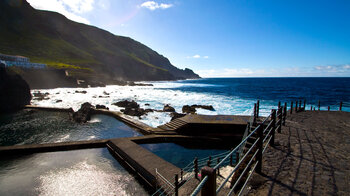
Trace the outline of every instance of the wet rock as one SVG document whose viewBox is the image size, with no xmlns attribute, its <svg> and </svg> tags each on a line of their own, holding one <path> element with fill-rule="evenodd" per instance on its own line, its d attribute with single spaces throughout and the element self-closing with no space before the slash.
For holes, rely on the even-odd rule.
<svg viewBox="0 0 350 196">
<path fill-rule="evenodd" d="M 102 93 L 105 95 L 111 95 L 105 91 Z"/>
<path fill-rule="evenodd" d="M 123 100 L 125 101 L 121 101 L 111 104 L 114 105 L 115 105 L 119 107 L 130 108 L 139 108 L 139 104 L 136 102 L 132 100 L 133 101 Z"/>
<path fill-rule="evenodd" d="M 145 109 L 146 114 L 147 113 L 152 112 L 154 112 L 154 109 Z"/>
<path fill-rule="evenodd" d="M 173 112 L 170 114 L 171 120 L 172 121 L 178 118 L 184 117 L 186 114 L 182 114 L 175 112 Z"/>
<path fill-rule="evenodd" d="M 58 103 L 62 102 L 62 100 L 56 100 L 56 103 Z"/>
<path fill-rule="evenodd" d="M 195 108 L 188 105 L 184 105 L 182 108 L 182 113 L 184 113 L 188 114 L 189 113 L 193 114 L 197 111 L 196 110 Z"/>
<path fill-rule="evenodd" d="M 128 81 L 127 84 L 129 86 L 153 86 L 153 84 L 139 83 L 135 83 L 131 81 Z"/>
<path fill-rule="evenodd" d="M 97 108 L 95 109 L 104 109 L 109 110 L 109 108 L 104 105 L 100 105 L 98 103 L 95 107 Z"/>
<path fill-rule="evenodd" d="M 215 111 L 215 110 L 212 105 L 193 105 L 191 107 L 198 108 L 207 109 L 205 110 Z"/>
<path fill-rule="evenodd" d="M 175 112 L 175 109 L 171 106 L 168 104 L 167 104 L 163 107 L 163 111 L 166 112 Z"/>
<path fill-rule="evenodd" d="M 147 113 L 144 109 L 140 108 L 133 108 L 127 107 L 129 108 L 125 108 L 124 110 L 121 110 L 124 114 L 132 116 L 137 116 L 139 117 L 146 114 Z"/>
<path fill-rule="evenodd" d="M 75 93 L 87 94 L 86 93 L 88 92 L 84 90 L 82 91 L 80 91 L 76 90 Z"/>
<path fill-rule="evenodd" d="M 73 120 L 79 123 L 84 123 L 90 120 L 91 118 L 92 113 L 94 109 L 94 106 L 87 102 L 83 103 L 85 104 L 82 104 L 80 109 L 76 112 L 74 112 L 72 116 Z"/>
<path fill-rule="evenodd" d="M 34 92 L 33 95 L 34 99 L 33 97 L 33 100 L 37 100 L 41 101 L 44 100 L 48 100 L 49 99 L 48 95 L 50 94 L 48 93 L 41 93 L 39 90 L 38 92 Z"/>
<path fill-rule="evenodd" d="M 109 98 L 111 96 L 99 96 L 99 98 Z"/>
<path fill-rule="evenodd" d="M 150 106 L 150 104 L 146 103 L 145 106 Z"/>
<path fill-rule="evenodd" d="M 182 112 L 185 113 L 189 113 L 193 114 L 196 113 L 196 109 L 199 108 L 208 110 L 212 111 L 216 111 L 215 110 L 212 105 L 194 105 L 188 106 L 190 105 L 185 105 L 184 107 L 183 105 Z"/>
</svg>

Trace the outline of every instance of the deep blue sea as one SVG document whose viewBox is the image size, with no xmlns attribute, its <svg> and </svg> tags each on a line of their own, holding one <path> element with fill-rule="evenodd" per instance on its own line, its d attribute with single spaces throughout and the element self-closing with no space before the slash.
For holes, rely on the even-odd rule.
<svg viewBox="0 0 350 196">
<path fill-rule="evenodd" d="M 142 108 L 149 108 L 158 110 L 162 110 L 165 104 L 169 104 L 175 108 L 176 112 L 181 113 L 183 105 L 191 105 L 195 104 L 210 105 L 214 107 L 215 111 L 200 109 L 196 110 L 198 114 L 215 115 L 252 115 L 254 104 L 258 100 L 260 100 L 260 114 L 263 116 L 268 116 L 272 109 L 276 109 L 279 101 L 283 103 L 287 102 L 289 109 L 291 101 L 302 100 L 306 100 L 306 109 L 317 106 L 320 99 L 321 105 L 321 110 L 327 110 L 328 106 L 333 110 L 339 110 L 339 102 L 343 101 L 343 110 L 350 112 L 350 78 L 205 78 L 203 79 L 193 80 L 150 82 L 142 82 L 154 84 L 151 86 L 111 86 L 81 89 L 65 88 L 34 90 L 32 92 L 40 91 L 44 93 L 50 93 L 48 100 L 39 101 L 33 100 L 31 104 L 52 107 L 63 107 L 67 108 L 71 107 L 75 110 L 79 109 L 82 103 L 89 102 L 94 105 L 101 104 L 108 106 L 110 110 L 119 111 L 123 109 L 112 104 L 122 100 L 133 100 L 139 103 Z M 158 112 L 152 112 L 140 117 L 134 118 L 154 127 L 169 122 L 171 118 L 170 113 Z M 83 90 L 88 92 L 85 94 L 75 93 L 76 90 Z"/>
<path fill-rule="evenodd" d="M 343 109 L 350 112 L 350 78 L 207 78 L 205 79 L 180 81 L 177 83 L 194 84 L 194 85 L 183 86 L 176 88 L 172 88 L 172 90 L 179 90 L 185 92 L 196 92 L 205 93 L 209 95 L 221 95 L 229 97 L 237 97 L 246 100 L 260 100 L 264 102 L 273 103 L 277 105 L 278 101 L 285 102 L 289 105 L 291 101 L 300 100 L 306 100 L 308 105 L 312 105 L 317 106 L 320 99 L 321 107 L 326 107 L 330 106 L 334 110 L 339 109 L 339 104 L 341 100 L 343 103 Z M 206 84 L 205 88 L 201 87 Z"/>
</svg>

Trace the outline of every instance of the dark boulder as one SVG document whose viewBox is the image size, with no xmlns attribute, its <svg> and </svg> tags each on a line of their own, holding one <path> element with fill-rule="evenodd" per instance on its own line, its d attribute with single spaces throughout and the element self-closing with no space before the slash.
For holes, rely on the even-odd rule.
<svg viewBox="0 0 350 196">
<path fill-rule="evenodd" d="M 21 109 L 26 105 L 29 105 L 32 97 L 30 92 L 30 88 L 26 81 L 22 79 L 22 77 L 17 74 L 11 74 L 7 73 L 6 69 L 4 64 L 0 64 L 0 113 L 3 112 L 15 111 Z"/>
<path fill-rule="evenodd" d="M 39 90 L 38 92 L 34 92 L 33 95 L 33 100 L 37 100 L 41 101 L 44 100 L 48 100 L 49 99 L 48 95 L 50 94 L 48 93 L 41 93 Z"/>
<path fill-rule="evenodd" d="M 185 113 L 189 113 L 193 114 L 196 113 L 196 109 L 199 108 L 209 110 L 211 111 L 215 111 L 216 110 L 212 107 L 214 106 L 208 105 L 194 105 L 188 106 L 190 105 L 184 105 L 182 109 L 182 112 Z"/>
<path fill-rule="evenodd" d="M 168 104 L 167 104 L 163 107 L 163 111 L 166 112 L 175 112 L 175 109 L 171 106 Z"/>
<path fill-rule="evenodd" d="M 119 107 L 130 108 L 139 108 L 139 104 L 136 102 L 132 100 L 133 101 L 123 100 L 125 101 L 121 101 L 111 104 L 114 105 L 115 105 Z"/>
<path fill-rule="evenodd" d="M 62 102 L 62 100 L 56 100 L 56 103 L 58 103 Z"/>
<path fill-rule="evenodd" d="M 86 93 L 88 92 L 84 90 L 82 91 L 80 91 L 76 90 L 75 93 L 87 94 Z"/>
<path fill-rule="evenodd" d="M 192 105 L 191 107 L 204 109 L 212 111 L 216 111 L 215 110 L 212 105 Z"/>
<path fill-rule="evenodd" d="M 94 109 L 94 106 L 87 102 L 83 103 L 85 104 L 82 104 L 80 109 L 76 112 L 74 112 L 72 116 L 73 120 L 79 123 L 84 123 L 90 120 Z"/>
<path fill-rule="evenodd" d="M 182 113 L 184 113 L 188 114 L 189 113 L 194 114 L 196 111 L 195 107 L 193 107 L 188 105 L 184 105 L 182 108 Z"/>
<path fill-rule="evenodd" d="M 132 116 L 137 116 L 139 117 L 146 114 L 147 113 L 146 110 L 145 110 L 141 108 L 133 108 L 127 107 L 129 108 L 126 108 L 122 110 L 121 110 L 124 114 Z"/>
<path fill-rule="evenodd" d="M 186 114 L 182 114 L 175 112 L 173 112 L 170 114 L 171 120 L 172 121 L 178 118 L 184 117 Z"/>
<path fill-rule="evenodd" d="M 109 110 L 109 108 L 104 105 L 98 105 L 97 103 L 96 108 L 97 109 L 104 109 Z"/>
</svg>

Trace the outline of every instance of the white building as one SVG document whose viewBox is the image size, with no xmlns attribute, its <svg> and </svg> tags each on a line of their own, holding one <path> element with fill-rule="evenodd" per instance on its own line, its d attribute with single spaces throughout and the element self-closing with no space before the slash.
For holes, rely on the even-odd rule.
<svg viewBox="0 0 350 196">
<path fill-rule="evenodd" d="M 29 58 L 21 56 L 17 56 L 1 54 L 0 52 L 0 61 L 4 62 L 4 63 L 6 67 L 15 66 L 27 68 L 41 69 L 46 68 L 46 64 L 35 63 L 31 63 L 29 59 Z"/>
</svg>

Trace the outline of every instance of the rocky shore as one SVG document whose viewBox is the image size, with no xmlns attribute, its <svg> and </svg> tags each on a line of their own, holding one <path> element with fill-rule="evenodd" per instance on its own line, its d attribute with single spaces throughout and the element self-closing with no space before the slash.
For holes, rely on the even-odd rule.
<svg viewBox="0 0 350 196">
<path fill-rule="evenodd" d="M 346 195 L 350 195 L 350 113 L 347 112 L 307 111 L 302 113 L 293 114 L 287 117 L 286 126 L 282 128 L 282 133 L 276 133 L 275 147 L 268 147 L 263 157 L 263 175 L 254 174 L 249 185 L 251 189 L 248 195 Z"/>
</svg>

